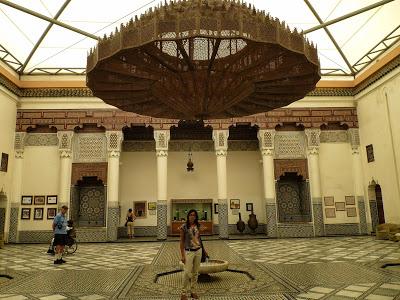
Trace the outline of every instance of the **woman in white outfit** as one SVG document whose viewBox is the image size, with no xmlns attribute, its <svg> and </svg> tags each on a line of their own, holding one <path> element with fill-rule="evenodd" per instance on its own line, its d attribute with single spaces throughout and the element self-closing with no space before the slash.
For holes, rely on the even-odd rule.
<svg viewBox="0 0 400 300">
<path fill-rule="evenodd" d="M 181 300 L 188 300 L 188 293 L 192 299 L 199 299 L 198 295 L 195 292 L 202 254 L 202 251 L 200 235 L 200 225 L 198 221 L 198 215 L 196 210 L 193 209 L 188 212 L 186 222 L 181 226 L 180 231 L 180 246 L 181 260 L 184 264 L 183 281 L 183 285 L 182 289 Z"/>
</svg>

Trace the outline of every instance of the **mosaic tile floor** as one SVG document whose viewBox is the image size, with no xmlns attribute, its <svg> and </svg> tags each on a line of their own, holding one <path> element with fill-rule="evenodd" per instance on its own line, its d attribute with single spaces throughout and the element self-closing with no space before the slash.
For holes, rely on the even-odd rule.
<svg viewBox="0 0 400 300">
<path fill-rule="evenodd" d="M 357 299 L 380 300 L 400 299 L 400 267 L 379 268 L 383 262 L 400 261 L 400 244 L 387 241 L 379 241 L 371 237 L 337 237 L 335 238 L 300 239 L 213 241 L 206 241 L 205 245 L 212 258 L 228 260 L 230 264 L 229 270 L 213 276 L 210 281 L 199 283 L 201 299 L 237 300 L 276 299 L 325 299 L 342 300 Z M 179 254 L 177 241 L 162 243 L 156 242 L 108 243 L 80 244 L 77 252 L 66 257 L 67 263 L 63 265 L 54 265 L 52 256 L 46 254 L 47 245 L 6 245 L 5 249 L 0 249 L 0 273 L 12 276 L 12 280 L 0 277 L 0 300 L 38 299 L 47 300 L 70 299 L 92 300 L 103 299 L 179 299 L 179 288 L 181 281 L 181 275 L 178 271 Z"/>
</svg>

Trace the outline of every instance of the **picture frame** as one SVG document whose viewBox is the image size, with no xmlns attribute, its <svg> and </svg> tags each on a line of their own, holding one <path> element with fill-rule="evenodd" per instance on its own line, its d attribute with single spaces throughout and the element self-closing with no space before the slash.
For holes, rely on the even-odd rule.
<svg viewBox="0 0 400 300">
<path fill-rule="evenodd" d="M 55 215 L 56 217 L 57 212 L 57 208 L 47 208 L 47 219 L 54 219 Z"/>
<path fill-rule="evenodd" d="M 357 217 L 357 212 L 355 207 L 349 207 L 351 208 L 346 208 L 347 217 Z"/>
<path fill-rule="evenodd" d="M 34 205 L 44 205 L 45 203 L 45 196 L 43 195 L 35 195 L 34 198 Z"/>
<path fill-rule="evenodd" d="M 34 220 L 43 220 L 43 213 L 44 209 L 42 208 L 34 208 Z"/>
<path fill-rule="evenodd" d="M 149 211 L 156 210 L 157 206 L 157 202 L 148 202 L 148 209 Z"/>
<path fill-rule="evenodd" d="M 0 170 L 1 171 L 3 172 L 7 172 L 8 168 L 8 161 L 9 155 L 6 153 L 2 153 L 1 157 Z"/>
<path fill-rule="evenodd" d="M 336 202 L 335 205 L 336 211 L 345 211 L 345 202 Z"/>
<path fill-rule="evenodd" d="M 56 195 L 47 195 L 47 199 L 46 203 L 49 205 L 57 204 L 58 200 L 58 196 Z"/>
<path fill-rule="evenodd" d="M 214 203 L 214 214 L 218 214 L 219 212 L 219 204 L 218 203 Z"/>
<path fill-rule="evenodd" d="M 325 208 L 325 217 L 328 218 L 336 218 L 336 209 L 334 208 Z"/>
<path fill-rule="evenodd" d="M 346 205 L 355 205 L 355 196 L 345 196 L 345 201 Z"/>
<path fill-rule="evenodd" d="M 253 203 L 246 203 L 246 211 L 253 211 Z"/>
<path fill-rule="evenodd" d="M 31 208 L 22 208 L 21 211 L 21 219 L 24 220 L 30 220 L 31 210 Z"/>
<path fill-rule="evenodd" d="M 134 201 L 133 206 L 134 213 L 137 219 L 138 218 L 145 218 L 147 214 L 147 202 L 145 201 Z"/>
<path fill-rule="evenodd" d="M 240 209 L 240 199 L 230 199 L 230 209 Z"/>
<path fill-rule="evenodd" d="M 332 196 L 326 196 L 328 197 L 324 197 L 324 205 L 327 206 L 332 206 L 336 205 L 334 203 L 334 197 Z"/>
<path fill-rule="evenodd" d="M 21 205 L 32 205 L 33 200 L 33 196 L 29 195 L 24 195 L 22 196 L 21 197 Z"/>
</svg>

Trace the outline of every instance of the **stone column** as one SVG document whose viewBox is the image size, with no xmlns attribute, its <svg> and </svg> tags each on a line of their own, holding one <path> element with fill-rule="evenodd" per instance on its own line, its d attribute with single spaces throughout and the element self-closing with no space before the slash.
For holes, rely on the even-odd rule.
<svg viewBox="0 0 400 300">
<path fill-rule="evenodd" d="M 13 183 L 13 188 L 12 186 L 13 193 L 10 212 L 9 238 L 9 242 L 14 243 L 18 242 L 19 238 L 18 234 L 19 216 L 20 207 L 22 192 L 22 179 L 23 169 L 24 147 L 24 142 L 26 134 L 25 132 L 16 132 L 15 137 L 15 144 L 14 148 L 15 158 L 14 168 Z"/>
<path fill-rule="evenodd" d="M 167 227 L 168 229 L 167 220 L 167 173 L 168 143 L 170 138 L 170 134 L 169 130 L 154 130 L 154 137 L 156 144 L 157 170 L 157 240 L 165 240 L 167 237 Z"/>
<path fill-rule="evenodd" d="M 71 179 L 72 165 L 72 140 L 74 133 L 73 131 L 58 131 L 57 134 L 59 142 L 60 164 L 59 188 L 59 192 L 58 207 L 60 208 L 64 205 L 70 206 Z"/>
<path fill-rule="evenodd" d="M 267 236 L 273 238 L 277 237 L 277 216 L 276 193 L 275 187 L 274 164 L 274 144 L 275 130 L 259 130 L 257 135 L 258 137 L 260 149 L 262 155 L 263 169 L 263 174 L 264 196 L 265 201 L 266 221 L 267 226 L 266 231 Z"/>
<path fill-rule="evenodd" d="M 314 233 L 315 236 L 324 236 L 324 224 L 322 204 L 321 182 L 320 178 L 319 157 L 320 136 L 321 130 L 319 129 L 305 129 L 305 133 L 307 138 L 307 143 L 308 149 L 307 153 L 309 164 L 309 173 L 311 192 L 312 203 L 313 211 Z"/>
<path fill-rule="evenodd" d="M 227 182 L 226 159 L 228 146 L 228 142 L 229 130 L 213 130 L 213 137 L 216 155 L 217 157 L 217 170 L 218 192 L 218 201 L 219 211 L 218 215 L 219 225 L 219 239 L 228 239 L 229 236 L 228 231 L 228 211 L 227 188 Z"/>
<path fill-rule="evenodd" d="M 360 152 L 360 146 L 359 133 L 358 128 L 349 128 L 348 131 L 349 141 L 351 145 L 352 155 L 352 166 L 354 182 L 354 192 L 356 200 L 358 206 L 359 220 L 360 234 L 367 234 L 368 230 L 366 216 L 366 212 L 365 199 L 363 189 L 363 177 L 361 161 Z"/>
<path fill-rule="evenodd" d="M 108 164 L 107 173 L 108 171 L 107 180 L 108 183 L 107 188 L 107 239 L 109 241 L 116 241 L 118 237 L 118 231 L 120 211 L 119 198 L 119 168 L 121 148 L 123 137 L 123 133 L 120 131 L 106 131 L 107 143 L 108 160 Z"/>
</svg>

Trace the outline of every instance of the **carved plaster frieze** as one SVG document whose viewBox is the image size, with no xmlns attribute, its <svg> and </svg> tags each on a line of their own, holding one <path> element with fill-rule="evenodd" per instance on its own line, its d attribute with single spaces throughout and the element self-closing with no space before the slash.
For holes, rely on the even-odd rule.
<svg viewBox="0 0 400 300">
<path fill-rule="evenodd" d="M 354 146 L 358 146 L 360 145 L 359 132 L 358 128 L 352 128 L 348 129 L 348 135 L 349 141 L 352 147 Z"/>
<path fill-rule="evenodd" d="M 294 159 L 299 158 L 306 158 L 305 145 L 305 137 L 303 131 L 286 131 L 284 132 L 276 132 L 275 139 L 275 158 L 280 159 L 285 159 L 290 158 Z"/>
<path fill-rule="evenodd" d="M 106 151 L 107 147 L 107 141 L 106 137 L 104 133 L 81 133 L 75 135 L 74 141 L 73 156 L 74 162 L 82 162 L 80 163 L 89 162 L 103 162 L 107 161 L 107 155 Z"/>
<path fill-rule="evenodd" d="M 58 139 L 57 134 L 53 133 L 28 133 L 26 136 L 25 141 L 25 145 L 28 146 L 57 146 L 59 142 L 58 143 Z"/>
<path fill-rule="evenodd" d="M 168 151 L 168 146 L 170 138 L 170 131 L 168 130 L 155 130 L 154 133 L 154 137 L 156 144 L 156 150 L 159 150 Z"/>
<path fill-rule="evenodd" d="M 320 138 L 320 142 L 323 143 L 347 143 L 348 141 L 348 136 L 347 131 L 343 130 L 329 130 L 325 131 L 321 131 Z"/>
<path fill-rule="evenodd" d="M 228 144 L 229 130 L 213 130 L 213 134 L 212 135 L 214 143 L 214 148 L 217 153 L 220 150 L 225 150 L 225 152 L 228 148 Z"/>
</svg>

